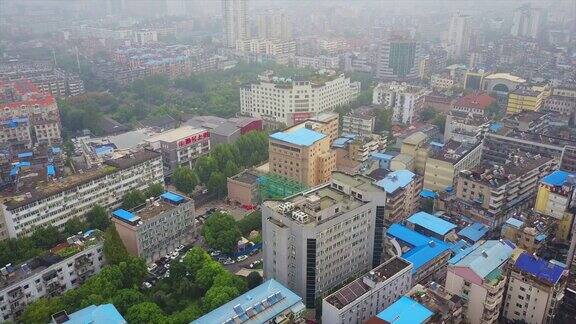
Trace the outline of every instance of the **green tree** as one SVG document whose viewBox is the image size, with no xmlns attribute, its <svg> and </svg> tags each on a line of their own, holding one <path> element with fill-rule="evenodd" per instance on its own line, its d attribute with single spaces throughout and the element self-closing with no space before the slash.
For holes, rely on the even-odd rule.
<svg viewBox="0 0 576 324">
<path fill-rule="evenodd" d="M 172 181 L 175 187 L 179 190 L 183 192 L 188 194 L 192 194 L 198 183 L 197 175 L 190 168 L 184 167 L 177 167 L 174 171 L 172 177 Z"/>
<path fill-rule="evenodd" d="M 210 156 L 202 156 L 195 162 L 194 170 L 199 179 L 200 183 L 207 184 L 210 178 L 211 174 L 218 170 L 218 167 L 215 160 Z"/>
<path fill-rule="evenodd" d="M 208 290 L 204 298 L 204 308 L 206 312 L 213 310 L 226 303 L 240 294 L 237 289 L 232 287 L 218 286 L 217 287 L 213 287 Z"/>
<path fill-rule="evenodd" d="M 197 272 L 195 277 L 195 281 L 198 286 L 205 291 L 209 289 L 213 285 L 214 281 L 217 276 L 226 272 L 226 271 L 219 262 L 213 261 L 208 262 L 201 268 Z"/>
<path fill-rule="evenodd" d="M 158 305 L 152 302 L 144 302 L 131 306 L 128 310 L 126 314 L 126 319 L 128 323 L 161 323 L 166 322 L 166 318 L 163 312 Z"/>
<path fill-rule="evenodd" d="M 212 173 L 208 182 L 206 186 L 209 192 L 215 194 L 220 198 L 225 196 L 227 192 L 227 179 L 223 173 L 217 171 L 217 172 Z"/>
<path fill-rule="evenodd" d="M 44 250 L 36 247 L 34 243 L 31 238 L 27 237 L 17 239 L 13 238 L 5 240 L 0 242 L 0 264 L 4 265 L 10 263 L 17 264 L 34 257 L 40 255 Z"/>
<path fill-rule="evenodd" d="M 131 306 L 138 304 L 144 301 L 145 299 L 144 295 L 137 290 L 133 289 L 121 289 L 116 292 L 112 298 L 112 302 L 121 314 L 125 314 Z"/>
<path fill-rule="evenodd" d="M 60 299 L 61 298 L 40 298 L 33 303 L 28 305 L 25 309 L 22 315 L 19 319 L 22 323 L 48 323 L 51 319 L 51 315 L 57 312 L 64 310 L 64 306 Z"/>
<path fill-rule="evenodd" d="M 236 288 L 239 292 L 243 292 L 247 290 L 247 282 L 242 278 L 228 271 L 225 271 L 215 276 L 212 287 L 219 286 L 225 286 L 232 287 Z"/>
<path fill-rule="evenodd" d="M 146 198 L 144 194 L 139 190 L 137 188 L 126 193 L 123 198 L 122 207 L 124 209 L 129 210 L 134 208 L 145 203 Z"/>
<path fill-rule="evenodd" d="M 212 260 L 210 256 L 206 251 L 199 247 L 195 246 L 190 250 L 187 253 L 183 261 L 187 268 L 187 272 L 189 273 L 191 277 L 195 277 L 198 270 L 201 269 L 204 265 Z"/>
<path fill-rule="evenodd" d="M 248 289 L 252 289 L 262 284 L 263 280 L 263 279 L 259 272 L 255 271 L 251 271 L 253 272 L 250 272 L 246 279 L 248 287 Z"/>
<path fill-rule="evenodd" d="M 145 197 L 148 198 L 155 197 L 153 198 L 160 196 L 164 191 L 164 185 L 163 187 L 162 183 L 153 183 L 155 184 L 151 184 L 146 190 L 145 193 Z"/>
<path fill-rule="evenodd" d="M 110 226 L 106 231 L 104 235 L 104 239 L 103 250 L 105 256 L 108 263 L 114 265 L 126 260 L 129 256 L 129 255 L 119 235 L 114 226 Z"/>
<path fill-rule="evenodd" d="M 255 211 L 245 216 L 241 220 L 237 221 L 238 227 L 242 234 L 242 235 L 247 236 L 254 230 L 261 231 L 262 227 L 262 217 L 260 211 Z"/>
<path fill-rule="evenodd" d="M 227 144 L 220 144 L 213 149 L 211 153 L 211 157 L 213 157 L 216 162 L 217 167 L 218 165 L 218 170 L 224 170 L 228 161 L 232 161 L 236 163 L 239 159 L 239 153 L 237 147 L 233 145 Z"/>
<path fill-rule="evenodd" d="M 239 172 L 239 168 L 238 167 L 234 161 L 231 160 L 227 162 L 223 172 L 225 177 L 231 177 L 235 175 Z"/>
<path fill-rule="evenodd" d="M 94 205 L 90 211 L 86 215 L 86 219 L 88 226 L 92 229 L 98 229 L 104 231 L 111 225 L 111 221 L 108 213 L 105 208 L 99 205 Z"/>
<path fill-rule="evenodd" d="M 65 223 L 63 232 L 67 237 L 72 236 L 87 229 L 87 224 L 76 217 L 70 219 Z"/>
<path fill-rule="evenodd" d="M 46 249 L 51 248 L 57 244 L 62 241 L 62 235 L 57 228 L 51 225 L 39 227 L 34 230 L 34 231 L 31 237 L 34 244 L 37 248 Z"/>
<path fill-rule="evenodd" d="M 183 310 L 174 314 L 172 314 L 171 318 L 171 322 L 176 323 L 189 323 L 195 320 L 201 316 L 202 316 L 203 312 L 201 308 L 199 307 L 197 303 L 188 306 Z"/>
<path fill-rule="evenodd" d="M 207 244 L 211 247 L 222 251 L 226 253 L 233 253 L 236 249 L 238 240 L 241 238 L 241 234 L 236 222 L 228 213 L 216 213 L 207 219 L 202 229 L 202 233 Z"/>
</svg>

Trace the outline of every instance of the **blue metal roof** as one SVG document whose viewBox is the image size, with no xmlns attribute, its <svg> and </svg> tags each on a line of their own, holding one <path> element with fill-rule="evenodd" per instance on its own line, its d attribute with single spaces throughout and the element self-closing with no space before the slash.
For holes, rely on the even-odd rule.
<svg viewBox="0 0 576 324">
<path fill-rule="evenodd" d="M 101 147 L 96 147 L 94 150 L 96 155 L 101 155 L 110 153 L 114 150 L 113 147 L 109 146 L 99 146 Z"/>
<path fill-rule="evenodd" d="M 513 218 L 509 218 L 506 222 L 506 224 L 510 225 L 516 228 L 520 228 L 524 223 L 523 221 L 517 219 L 512 217 Z"/>
<path fill-rule="evenodd" d="M 61 148 L 57 146 L 55 146 L 51 148 L 52 153 L 55 154 L 59 153 L 61 152 Z"/>
<path fill-rule="evenodd" d="M 235 317 L 242 319 L 244 323 L 265 323 L 267 322 L 286 310 L 290 309 L 296 312 L 304 310 L 305 306 L 302 302 L 302 298 L 278 282 L 273 279 L 267 281 L 214 310 L 192 322 L 194 324 L 217 323 L 236 323 L 228 321 Z"/>
<path fill-rule="evenodd" d="M 344 147 L 349 140 L 350 142 L 350 139 L 348 138 L 341 137 L 336 139 L 335 139 L 332 144 L 332 146 L 337 147 Z"/>
<path fill-rule="evenodd" d="M 105 304 L 100 306 L 92 305 L 77 311 L 68 315 L 69 319 L 66 323 L 69 324 L 88 324 L 86 323 L 95 324 L 123 324 L 127 322 L 118 311 L 113 304 Z"/>
<path fill-rule="evenodd" d="M 546 176 L 542 179 L 542 182 L 548 185 L 553 186 L 562 186 L 566 183 L 569 176 L 573 174 L 570 173 L 562 170 L 556 170 Z"/>
<path fill-rule="evenodd" d="M 531 254 L 527 252 L 523 252 L 517 259 L 515 263 L 515 267 L 522 271 L 529 273 L 535 276 L 540 279 L 548 282 L 552 284 L 556 284 L 559 280 L 564 272 L 564 268 L 558 265 L 537 257 L 535 257 Z"/>
<path fill-rule="evenodd" d="M 398 170 L 388 174 L 385 178 L 377 182 L 376 185 L 384 189 L 388 193 L 393 193 L 400 188 L 403 188 L 407 186 L 414 180 L 415 174 L 408 170 Z"/>
<path fill-rule="evenodd" d="M 165 191 L 161 196 L 161 197 L 174 203 L 180 203 L 184 201 L 185 199 L 184 197 L 175 193 L 169 191 Z"/>
<path fill-rule="evenodd" d="M 476 242 L 479 240 L 488 232 L 489 228 L 485 225 L 481 223 L 474 223 L 470 225 L 461 230 L 457 233 L 460 236 L 470 239 L 471 241 Z"/>
<path fill-rule="evenodd" d="M 56 172 L 54 165 L 50 164 L 48 164 L 47 167 L 47 175 L 52 176 L 53 176 L 57 173 Z"/>
<path fill-rule="evenodd" d="M 421 226 L 431 231 L 440 235 L 445 235 L 450 231 L 456 228 L 456 225 L 440 218 L 425 212 L 418 212 L 408 218 L 407 221 L 414 224 Z"/>
<path fill-rule="evenodd" d="M 402 255 L 402 257 L 413 264 L 412 273 L 417 272 L 421 267 L 450 249 L 450 247 L 445 243 L 441 241 L 430 238 L 427 244 L 415 247 L 410 250 Z"/>
<path fill-rule="evenodd" d="M 309 146 L 322 139 L 327 136 L 323 134 L 306 128 L 302 128 L 289 132 L 279 132 L 269 135 L 273 139 L 278 140 L 297 145 L 302 146 Z"/>
<path fill-rule="evenodd" d="M 424 198 L 436 199 L 438 196 L 438 194 L 432 190 L 424 188 L 420 193 L 420 196 Z"/>
<path fill-rule="evenodd" d="M 373 152 L 375 153 L 371 153 L 371 156 L 376 159 L 381 160 L 386 160 L 388 161 L 392 159 L 395 156 L 390 154 L 378 152 Z"/>
<path fill-rule="evenodd" d="M 496 240 L 489 240 L 479 244 L 475 244 L 472 249 L 466 251 L 467 253 L 457 259 L 453 258 L 449 261 L 456 266 L 463 267 L 467 267 L 474 271 L 479 277 L 484 278 L 497 269 L 511 257 L 514 248 L 502 241 Z"/>
<path fill-rule="evenodd" d="M 22 152 L 22 153 L 17 154 L 18 158 L 22 158 L 31 157 L 33 156 L 33 152 Z"/>
<path fill-rule="evenodd" d="M 426 245 L 430 240 L 430 238 L 426 236 L 412 230 L 400 224 L 394 223 L 390 227 L 386 232 L 386 234 L 399 240 L 413 247 L 417 246 Z"/>
<path fill-rule="evenodd" d="M 113 217 L 114 216 L 121 219 L 126 221 L 133 222 L 140 219 L 138 216 L 136 216 L 132 213 L 123 209 L 118 209 L 112 212 Z"/>
<path fill-rule="evenodd" d="M 535 240 L 539 242 L 544 240 L 548 237 L 547 236 L 546 234 L 540 234 L 536 236 L 535 239 Z"/>
<path fill-rule="evenodd" d="M 423 305 L 410 298 L 402 295 L 398 300 L 381 312 L 376 315 L 376 317 L 389 323 L 398 324 L 414 324 L 425 323 L 434 313 Z"/>
<path fill-rule="evenodd" d="M 489 130 L 493 132 L 497 132 L 503 128 L 503 124 L 499 122 L 494 122 L 489 126 Z"/>
</svg>

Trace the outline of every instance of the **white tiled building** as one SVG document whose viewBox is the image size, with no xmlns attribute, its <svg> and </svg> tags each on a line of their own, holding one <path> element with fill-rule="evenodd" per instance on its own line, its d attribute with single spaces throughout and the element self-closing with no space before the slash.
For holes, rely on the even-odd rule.
<svg viewBox="0 0 576 324">
<path fill-rule="evenodd" d="M 36 227 L 50 224 L 62 228 L 67 221 L 72 218 L 85 215 L 94 205 L 98 204 L 108 209 L 117 208 L 121 203 L 123 196 L 129 191 L 135 189 L 145 190 L 152 183 L 163 183 L 163 174 L 162 159 L 159 153 L 152 151 L 144 150 L 113 160 L 106 161 L 102 167 L 73 175 L 62 179 L 38 182 L 28 179 L 21 179 L 22 186 L 16 195 L 12 194 L 0 204 L 0 212 L 5 222 L 9 237 L 13 238 L 31 235 Z"/>
<path fill-rule="evenodd" d="M 321 112 L 328 111 L 342 105 L 348 104 L 357 94 L 358 88 L 358 82 L 352 82 L 342 74 L 318 74 L 306 79 L 288 79 L 275 77 L 270 73 L 266 75 L 259 76 L 259 81 L 244 85 L 240 89 L 241 113 L 269 121 L 284 123 L 290 125 L 300 122 Z"/>
<path fill-rule="evenodd" d="M 376 86 L 373 91 L 373 104 L 380 105 L 393 109 L 393 114 L 392 121 L 407 124 L 411 124 L 420 111 L 423 109 L 424 97 L 429 91 L 421 87 L 411 85 L 403 83 L 394 82 L 381 83 Z"/>
</svg>

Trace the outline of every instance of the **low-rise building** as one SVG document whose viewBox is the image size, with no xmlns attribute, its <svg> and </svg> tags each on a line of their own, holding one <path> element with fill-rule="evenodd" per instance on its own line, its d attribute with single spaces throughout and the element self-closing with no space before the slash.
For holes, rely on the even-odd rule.
<svg viewBox="0 0 576 324">
<path fill-rule="evenodd" d="M 491 120 L 483 116 L 477 116 L 460 113 L 453 111 L 446 116 L 444 136 L 444 141 L 446 142 L 452 139 L 459 142 L 474 143 L 481 141 L 491 124 Z"/>
<path fill-rule="evenodd" d="M 329 181 L 331 173 L 336 167 L 336 157 L 334 152 L 330 148 L 330 138 L 324 134 L 305 128 L 290 129 L 270 135 L 269 154 L 270 172 L 295 180 L 308 186 L 315 186 Z"/>
<path fill-rule="evenodd" d="M 371 155 L 386 148 L 386 139 L 376 134 L 362 135 L 343 133 L 343 136 L 333 141 L 331 147 L 335 151 L 336 157 L 336 169 L 342 171 L 348 171 L 349 173 L 353 173 L 363 166 L 366 161 L 368 161 Z"/>
<path fill-rule="evenodd" d="M 372 103 L 376 105 L 381 105 L 387 108 L 393 109 L 393 114 L 392 121 L 394 122 L 406 124 L 412 124 L 424 107 L 424 97 L 427 95 L 428 91 L 424 88 L 403 83 L 394 82 L 380 83 L 373 89 L 373 99 Z"/>
<path fill-rule="evenodd" d="M 11 192 L 2 198 L 0 206 L 1 215 L 5 222 L 8 236 L 14 238 L 28 236 L 39 226 L 52 225 L 62 229 L 68 220 L 75 217 L 82 217 L 96 204 L 108 209 L 118 208 L 127 192 L 135 189 L 144 190 L 151 184 L 164 182 L 161 157 L 159 153 L 147 150 L 132 153 L 120 158 L 106 161 L 102 167 L 93 169 L 62 178 L 46 181 L 48 170 L 35 176 L 21 180 L 15 192 Z"/>
<path fill-rule="evenodd" d="M 451 111 L 474 116 L 484 116 L 486 113 L 486 109 L 496 101 L 494 98 L 483 92 L 476 92 L 467 95 L 457 100 L 453 104 Z"/>
<path fill-rule="evenodd" d="M 184 126 L 159 134 L 146 140 L 152 149 L 162 154 L 163 167 L 165 176 L 171 176 L 175 169 L 180 166 L 192 168 L 196 160 L 200 157 L 210 152 L 210 133 L 208 130 L 196 128 L 189 126 Z"/>
<path fill-rule="evenodd" d="M 216 323 L 233 323 L 239 321 L 250 323 L 260 323 L 265 324 L 295 322 L 299 321 L 305 310 L 302 298 L 274 279 L 270 279 L 212 311 L 193 321 L 192 324 Z"/>
<path fill-rule="evenodd" d="M 505 290 L 507 279 L 505 275 L 504 268 L 510 257 L 515 247 L 510 243 L 496 240 L 491 240 L 478 243 L 454 256 L 449 262 L 445 285 L 447 291 L 462 298 L 466 301 L 465 306 L 465 320 L 471 324 L 494 323 L 498 320 Z"/>
<path fill-rule="evenodd" d="M 430 85 L 432 89 L 437 90 L 449 90 L 455 87 L 455 84 L 453 79 L 448 75 L 436 74 L 432 74 L 430 78 Z"/>
<path fill-rule="evenodd" d="M 69 237 L 65 243 L 60 244 L 52 249 L 50 253 L 35 258 L 18 265 L 9 264 L 0 269 L 0 321 L 16 321 L 28 305 L 43 297 L 55 297 L 70 289 L 77 288 L 90 277 L 99 272 L 105 263 L 103 252 L 103 239 L 101 231 L 95 230 Z"/>
<path fill-rule="evenodd" d="M 144 258 L 149 262 L 156 260 L 175 249 L 180 245 L 187 245 L 195 239 L 196 233 L 194 201 L 189 198 L 166 190 L 159 198 L 149 198 L 146 203 L 130 211 L 119 209 L 112 212 L 112 221 L 128 252 L 133 255 Z"/>
<path fill-rule="evenodd" d="M 410 216 L 406 221 L 406 226 L 411 229 L 423 235 L 435 238 L 442 241 L 448 241 L 446 240 L 454 241 L 450 238 L 456 238 L 455 233 L 456 225 L 431 214 L 421 211 Z"/>
<path fill-rule="evenodd" d="M 506 114 L 512 114 L 524 111 L 524 110 L 533 111 L 538 111 L 543 107 L 546 100 L 550 94 L 550 89 L 545 86 L 532 86 L 520 85 L 508 93 L 508 102 L 506 110 Z"/>
<path fill-rule="evenodd" d="M 434 313 L 434 315 L 425 323 L 436 324 L 457 324 L 462 323 L 464 310 L 464 304 L 465 300 L 459 296 L 450 293 L 441 285 L 435 282 L 430 282 L 425 285 L 416 284 L 406 295 L 415 301 L 419 303 Z"/>
<path fill-rule="evenodd" d="M 530 212 L 524 212 L 526 213 L 519 214 L 506 220 L 501 229 L 501 238 L 511 241 L 518 247 L 530 253 L 539 253 L 541 248 L 554 237 L 554 230 L 556 226 L 556 221 L 545 216 Z"/>
<path fill-rule="evenodd" d="M 537 257 L 528 252 L 522 252 L 510 268 L 508 286 L 502 314 L 505 319 L 512 321 L 522 321 L 530 324 L 549 323 L 553 323 L 560 305 L 562 301 L 567 283 L 567 271 L 561 266 L 550 261 L 547 261 Z"/>
<path fill-rule="evenodd" d="M 576 121 L 576 100 L 576 85 L 565 85 L 553 88 L 550 96 L 546 99 L 542 108 L 545 111 L 550 111 L 554 112 L 559 113 L 564 116 Z"/>
<path fill-rule="evenodd" d="M 125 324 L 127 322 L 122 316 L 113 304 L 104 304 L 100 305 L 91 305 L 68 315 L 65 310 L 52 315 L 52 322 L 49 324 L 78 323 L 107 324 Z"/>
<path fill-rule="evenodd" d="M 456 178 L 456 198 L 462 202 L 483 209 L 487 213 L 474 215 L 468 212 L 464 212 L 468 217 L 492 227 L 501 225 L 512 214 L 532 207 L 538 189 L 538 182 L 556 166 L 555 161 L 549 157 L 528 155 L 520 153 L 511 157 L 508 164 L 500 165 L 492 165 L 484 162 L 475 167 L 462 170 Z"/>
<path fill-rule="evenodd" d="M 424 176 L 424 188 L 439 191 L 444 191 L 448 188 L 452 188 L 456 178 L 460 171 L 471 169 L 480 163 L 482 155 L 482 145 L 479 143 L 471 144 L 458 142 L 454 140 L 449 140 L 438 150 L 430 154 L 426 160 Z"/>
<path fill-rule="evenodd" d="M 322 304 L 322 321 L 326 323 L 342 324 L 347 323 L 363 323 L 380 310 L 387 307 L 398 298 L 409 291 L 412 286 L 411 263 L 398 257 L 393 257 L 359 278 L 346 285 L 323 299 Z"/>
<path fill-rule="evenodd" d="M 332 182 L 284 199 L 265 201 L 262 206 L 264 269 L 264 278 L 273 278 L 285 285 L 303 297 L 307 307 L 314 308 L 317 297 L 323 297 L 332 289 L 349 279 L 366 272 L 381 263 L 384 235 L 385 192 L 373 184 L 371 179 L 360 175 L 352 176 L 334 171 L 332 178 Z"/>
<path fill-rule="evenodd" d="M 259 201 L 259 195 L 258 193 L 259 189 L 258 185 L 259 177 L 254 170 L 245 170 L 227 179 L 228 198 L 231 202 L 243 205 L 256 205 Z"/>
<path fill-rule="evenodd" d="M 401 223 L 409 216 L 415 213 L 419 207 L 419 195 L 422 190 L 423 177 L 415 174 L 408 170 L 399 170 L 388 173 L 383 179 L 376 182 L 376 185 L 384 189 L 386 193 L 386 206 L 385 225 L 389 226 L 394 223 Z"/>
<path fill-rule="evenodd" d="M 421 175 L 424 175 L 426 166 L 426 162 L 429 154 L 429 136 L 422 132 L 415 132 L 402 140 L 401 150 L 401 154 L 409 155 L 413 158 L 414 162 L 414 168 L 415 172 Z"/>
<path fill-rule="evenodd" d="M 406 296 L 403 296 L 365 323 L 370 324 L 404 323 L 418 324 L 429 323 L 429 322 L 434 314 L 431 310 L 411 298 Z"/>
<path fill-rule="evenodd" d="M 547 175 L 540 180 L 534 211 L 553 218 L 559 220 L 556 234 L 556 238 L 562 240 L 568 240 L 570 234 L 572 230 L 572 226 L 574 215 L 570 210 L 575 200 L 574 195 L 576 187 L 576 179 L 574 174 L 561 170 L 556 170 Z"/>
</svg>

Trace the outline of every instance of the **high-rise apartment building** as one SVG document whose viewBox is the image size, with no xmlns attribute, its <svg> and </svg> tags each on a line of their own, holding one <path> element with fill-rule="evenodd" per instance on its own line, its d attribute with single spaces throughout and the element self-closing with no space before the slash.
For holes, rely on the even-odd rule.
<svg viewBox="0 0 576 324">
<path fill-rule="evenodd" d="M 539 86 L 518 86 L 517 88 L 509 92 L 508 96 L 508 100 L 506 112 L 508 114 L 512 114 L 524 111 L 537 111 L 541 109 L 544 105 L 546 100 L 550 94 L 550 90 L 547 86 L 543 87 Z"/>
<path fill-rule="evenodd" d="M 407 124 L 411 124 L 417 117 L 419 113 L 424 107 L 424 98 L 429 91 L 424 88 L 403 83 L 393 82 L 380 83 L 373 89 L 373 104 L 380 105 L 393 109 L 392 121 L 395 122 Z"/>
<path fill-rule="evenodd" d="M 238 40 L 244 40 L 249 38 L 249 31 L 247 5 L 247 0 L 222 0 L 222 6 L 224 29 L 224 41 L 226 46 L 234 48 Z"/>
<path fill-rule="evenodd" d="M 398 170 L 389 173 L 386 177 L 376 182 L 376 185 L 382 188 L 386 191 L 386 209 L 385 222 L 388 227 L 394 223 L 400 223 L 416 212 L 419 207 L 419 196 L 422 189 L 423 180 L 422 176 L 417 175 L 408 170 Z"/>
<path fill-rule="evenodd" d="M 130 211 L 122 209 L 115 210 L 112 214 L 112 221 L 128 252 L 132 255 L 141 257 L 150 262 L 155 260 L 172 251 L 180 245 L 190 244 L 196 235 L 194 202 L 189 198 L 166 190 L 160 197 L 148 199 L 145 204 Z"/>
<path fill-rule="evenodd" d="M 468 15 L 458 14 L 454 14 L 451 18 L 447 42 L 448 40 L 448 54 L 450 58 L 455 59 L 462 59 L 467 55 L 470 48 L 471 34 L 472 17 Z"/>
<path fill-rule="evenodd" d="M 558 308 L 562 301 L 567 282 L 567 271 L 560 265 L 542 259 L 527 252 L 522 252 L 510 268 L 508 285 L 502 313 L 504 318 L 510 321 L 517 322 L 522 322 L 530 324 L 553 323 L 557 314 Z"/>
<path fill-rule="evenodd" d="M 55 144 L 61 142 L 61 129 L 59 112 L 57 104 L 54 98 L 51 94 L 41 92 L 33 83 L 28 80 L 19 80 L 12 82 L 0 82 L 0 145 L 8 145 L 14 148 L 30 148 L 36 144 Z"/>
<path fill-rule="evenodd" d="M 511 35 L 518 37 L 524 37 L 536 39 L 540 37 L 542 30 L 544 24 L 546 19 L 546 13 L 543 9 L 539 8 L 534 8 L 527 4 L 516 9 L 514 13 L 511 30 Z"/>
<path fill-rule="evenodd" d="M 282 200 L 265 201 L 262 206 L 264 266 L 264 276 L 268 279 L 273 278 L 303 297 L 306 305 L 313 308 L 317 298 L 325 296 L 329 291 L 348 279 L 364 273 L 381 263 L 384 235 L 384 226 L 385 192 L 372 184 L 372 179 L 362 176 L 351 176 L 343 173 L 335 172 L 330 183 Z"/>
<path fill-rule="evenodd" d="M 377 79 L 388 81 L 404 81 L 417 79 L 419 76 L 419 70 L 420 50 L 418 42 L 411 36 L 407 33 L 395 31 L 386 33 L 380 43 L 378 51 L 378 56 L 376 64 L 375 75 Z"/>
<path fill-rule="evenodd" d="M 241 113 L 255 117 L 259 117 L 267 121 L 276 122 L 292 125 L 322 112 L 329 111 L 339 106 L 349 104 L 359 92 L 359 82 L 350 82 L 350 78 L 342 74 L 327 73 L 319 74 L 306 78 L 282 78 L 274 76 L 272 72 L 268 72 L 263 75 L 259 76 L 259 80 L 245 85 L 240 88 Z"/>
<path fill-rule="evenodd" d="M 69 219 L 84 216 L 96 203 L 108 209 L 118 208 L 122 202 L 122 198 L 128 191 L 136 189 L 145 190 L 151 183 L 164 183 L 161 155 L 152 151 L 144 150 L 117 159 L 105 161 L 102 167 L 69 176 L 57 181 L 46 181 L 46 176 L 37 174 L 20 181 L 16 192 L 5 198 L 0 205 L 0 212 L 6 226 L 7 235 L 11 238 L 30 236 L 37 226 L 53 225 L 62 229 Z"/>
<path fill-rule="evenodd" d="M 505 265 L 512 254 L 514 246 L 502 241 L 490 240 L 477 243 L 472 248 L 464 250 L 451 259 L 448 268 L 445 285 L 447 291 L 466 300 L 464 314 L 466 322 L 473 324 L 488 324 L 495 323 L 498 319 L 506 286 Z"/>
<path fill-rule="evenodd" d="M 293 127 L 282 132 L 278 132 L 270 135 L 269 148 L 269 156 L 270 172 L 276 174 L 292 179 L 308 186 L 315 186 L 329 181 L 332 172 L 336 167 L 336 158 L 335 154 L 330 147 L 330 137 L 316 131 L 303 127 Z"/>
<path fill-rule="evenodd" d="M 284 12 L 280 12 L 268 11 L 257 16 L 257 21 L 258 37 L 264 39 L 269 39 L 288 40 L 292 38 L 292 28 L 290 19 Z"/>
</svg>

